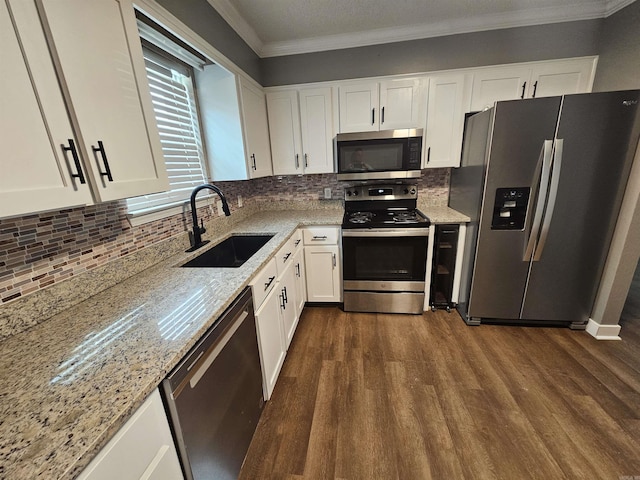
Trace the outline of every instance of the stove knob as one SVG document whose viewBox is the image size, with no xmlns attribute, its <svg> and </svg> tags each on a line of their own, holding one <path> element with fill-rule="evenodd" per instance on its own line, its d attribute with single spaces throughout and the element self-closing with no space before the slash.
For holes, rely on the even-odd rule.
<svg viewBox="0 0 640 480">
<path fill-rule="evenodd" d="M 353 193 L 349 190 L 346 191 L 347 196 L 351 196 L 352 194 Z"/>
<path fill-rule="evenodd" d="M 358 195 L 358 191 L 357 190 L 353 192 L 353 195 L 356 196 Z"/>
<path fill-rule="evenodd" d="M 409 189 L 407 188 L 404 189 L 404 194 L 408 194 L 409 193 Z"/>
<path fill-rule="evenodd" d="M 416 194 L 416 190 L 415 188 L 411 188 L 410 192 L 412 195 Z"/>
</svg>

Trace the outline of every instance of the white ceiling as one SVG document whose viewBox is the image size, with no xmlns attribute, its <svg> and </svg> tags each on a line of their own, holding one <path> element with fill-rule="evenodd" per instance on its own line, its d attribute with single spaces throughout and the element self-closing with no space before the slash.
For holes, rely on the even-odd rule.
<svg viewBox="0 0 640 480">
<path fill-rule="evenodd" d="M 285 55 L 377 44 L 477 31 L 607 17 L 636 0 L 207 0 L 260 57 Z"/>
</svg>

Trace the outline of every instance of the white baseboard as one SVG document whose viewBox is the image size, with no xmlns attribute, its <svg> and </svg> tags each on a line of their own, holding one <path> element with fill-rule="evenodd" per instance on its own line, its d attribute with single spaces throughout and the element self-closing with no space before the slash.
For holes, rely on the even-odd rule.
<svg viewBox="0 0 640 480">
<path fill-rule="evenodd" d="M 587 332 L 594 337 L 599 340 L 621 340 L 619 334 L 621 329 L 620 325 L 603 325 L 599 324 L 592 319 L 589 319 L 586 329 Z"/>
</svg>

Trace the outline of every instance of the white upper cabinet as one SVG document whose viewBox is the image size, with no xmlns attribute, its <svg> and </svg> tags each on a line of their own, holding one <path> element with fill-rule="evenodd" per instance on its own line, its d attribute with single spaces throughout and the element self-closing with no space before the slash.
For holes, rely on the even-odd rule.
<svg viewBox="0 0 640 480">
<path fill-rule="evenodd" d="M 203 70 L 194 72 L 197 87 L 203 137 L 205 141 L 208 166 L 213 181 L 245 180 L 272 175 L 272 169 L 265 96 L 261 88 L 216 64 L 205 66 Z"/>
<path fill-rule="evenodd" d="M 492 106 L 497 101 L 530 98 L 578 93 L 585 93 L 591 91 L 595 69 L 595 61 L 594 57 L 544 62 L 532 64 L 480 69 L 475 72 L 472 92 L 471 111 L 479 111 Z"/>
<path fill-rule="evenodd" d="M 528 93 L 531 98 L 554 96 L 567 94 L 584 93 L 591 91 L 595 69 L 595 61 L 592 59 L 575 59 L 538 65 L 533 68 Z"/>
<path fill-rule="evenodd" d="M 68 101 L 69 110 L 78 130 L 78 145 L 86 161 L 86 167 L 91 172 L 97 200 L 106 201 L 166 190 L 168 186 L 162 150 L 156 125 L 133 7 L 130 0 L 106 0 L 98 2 L 79 0 L 50 1 L 38 0 L 38 6 L 62 87 Z"/>
<path fill-rule="evenodd" d="M 88 184 L 71 176 L 80 173 L 85 176 L 82 165 L 74 163 L 72 152 L 63 149 L 75 143 L 75 136 L 71 125 L 42 30 L 23 28 L 31 24 L 39 24 L 35 7 L 21 0 L 11 4 L 11 16 L 5 2 L 0 2 L 0 35 L 2 68 L 0 96 L 0 116 L 2 123 L 0 137 L 3 153 L 0 159 L 0 217 L 90 203 L 92 199 Z"/>
<path fill-rule="evenodd" d="M 241 77 L 240 82 L 241 99 L 245 141 L 245 152 L 248 163 L 249 178 L 258 178 L 272 175 L 272 168 L 267 115 L 265 96 L 261 88 L 257 88 Z"/>
<path fill-rule="evenodd" d="M 453 75 L 431 77 L 429 81 L 427 115 L 427 124 L 425 142 L 425 168 L 454 167 L 459 166 L 461 151 L 462 137 L 465 115 L 469 108 L 470 100 L 470 86 L 469 75 L 461 74 L 451 74 Z"/>
<path fill-rule="evenodd" d="M 422 79 L 397 79 L 381 82 L 343 85 L 339 87 L 339 103 L 340 133 L 371 131 L 404 128 L 421 128 L 423 121 L 424 88 Z"/>
<path fill-rule="evenodd" d="M 379 124 L 378 120 L 379 110 L 379 83 L 366 83 L 364 84 L 357 84 L 343 85 L 339 87 L 339 103 L 340 133 L 358 132 L 379 130 Z"/>
<path fill-rule="evenodd" d="M 0 217 L 16 215 L 116 199 L 164 190 L 168 188 L 165 166 L 152 107 L 132 5 L 129 1 L 86 2 L 73 0 L 37 3 L 14 0 L 0 6 L 3 75 L 1 101 L 3 155 L 0 164 L 3 174 L 0 180 Z"/>
<path fill-rule="evenodd" d="M 334 172 L 333 161 L 333 146 L 332 96 L 331 87 L 294 90 L 274 91 L 267 93 L 267 105 L 273 166 L 273 170 L 275 175 L 329 173 Z"/>
<path fill-rule="evenodd" d="M 496 101 L 511 100 L 520 98 L 524 98 L 526 91 L 526 85 L 529 80 L 531 72 L 529 67 L 509 67 L 481 70 L 475 73 L 473 82 L 472 93 L 471 111 L 480 111 L 486 108 L 491 108 Z"/>
</svg>

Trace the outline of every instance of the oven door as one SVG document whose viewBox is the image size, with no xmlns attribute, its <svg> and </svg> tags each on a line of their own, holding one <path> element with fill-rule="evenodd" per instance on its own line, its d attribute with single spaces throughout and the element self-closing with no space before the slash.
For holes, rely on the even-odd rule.
<svg viewBox="0 0 640 480">
<path fill-rule="evenodd" d="M 425 282 L 428 235 L 428 228 L 410 228 L 408 229 L 361 229 L 343 230 L 342 234 L 343 250 L 343 277 L 345 290 L 392 291 L 401 291 L 424 292 Z"/>
</svg>

